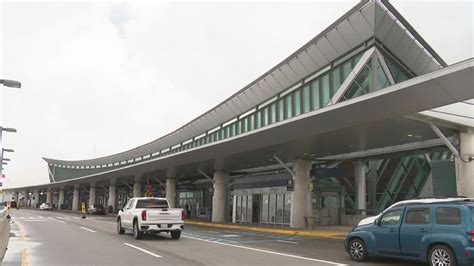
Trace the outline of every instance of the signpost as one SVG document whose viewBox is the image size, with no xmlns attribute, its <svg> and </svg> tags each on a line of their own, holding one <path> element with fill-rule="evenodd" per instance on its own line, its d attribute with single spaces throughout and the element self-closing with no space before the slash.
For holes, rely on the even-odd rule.
<svg viewBox="0 0 474 266">
<path fill-rule="evenodd" d="M 292 179 L 288 179 L 287 182 L 287 191 L 293 191 L 294 185 L 294 180 Z"/>
</svg>

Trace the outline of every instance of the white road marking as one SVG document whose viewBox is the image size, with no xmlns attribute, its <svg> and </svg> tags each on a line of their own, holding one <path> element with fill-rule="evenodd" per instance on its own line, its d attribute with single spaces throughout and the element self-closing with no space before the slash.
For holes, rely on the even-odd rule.
<svg viewBox="0 0 474 266">
<path fill-rule="evenodd" d="M 239 235 L 234 235 L 231 234 L 227 235 L 221 235 L 219 236 L 227 238 L 231 238 L 242 237 Z"/>
<path fill-rule="evenodd" d="M 117 223 L 113 222 L 101 221 L 93 219 L 87 219 L 90 221 L 98 222 L 110 224 L 114 224 L 114 225 Z"/>
<path fill-rule="evenodd" d="M 147 250 L 141 248 L 128 243 L 122 243 L 125 245 L 131 247 L 140 251 L 149 255 L 153 256 L 157 258 L 161 258 L 162 256 L 159 255 L 151 252 Z"/>
<path fill-rule="evenodd" d="M 80 227 L 81 229 L 94 233 L 95 231 L 85 227 Z"/>
<path fill-rule="evenodd" d="M 201 241 L 208 242 L 216 244 L 228 246 L 238 248 L 267 253 L 271 254 L 284 256 L 294 258 L 311 261 L 323 263 L 340 266 L 347 266 L 347 264 L 343 264 L 335 262 L 317 259 L 305 257 L 289 254 L 277 252 L 266 250 L 254 248 L 243 246 L 225 243 L 213 241 L 187 236 L 182 236 L 182 237 L 196 240 Z"/>
<path fill-rule="evenodd" d="M 51 217 L 47 217 L 51 220 L 54 221 L 61 223 L 66 223 L 66 222 L 61 220 L 55 219 Z"/>
<path fill-rule="evenodd" d="M 44 222 L 48 220 L 40 219 L 25 219 L 21 221 L 26 222 Z"/>
<path fill-rule="evenodd" d="M 276 240 L 276 241 L 285 243 L 298 244 L 298 242 L 283 240 Z"/>
</svg>

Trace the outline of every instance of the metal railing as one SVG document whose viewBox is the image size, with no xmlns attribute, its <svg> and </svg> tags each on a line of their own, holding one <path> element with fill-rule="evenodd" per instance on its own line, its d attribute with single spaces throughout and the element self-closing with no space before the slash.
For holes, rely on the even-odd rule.
<svg viewBox="0 0 474 266">
<path fill-rule="evenodd" d="M 4 206 L 0 206 L 0 265 L 3 258 L 4 256 L 8 245 L 8 241 L 10 236 L 10 224 L 8 220 L 7 219 L 7 210 Z"/>
</svg>

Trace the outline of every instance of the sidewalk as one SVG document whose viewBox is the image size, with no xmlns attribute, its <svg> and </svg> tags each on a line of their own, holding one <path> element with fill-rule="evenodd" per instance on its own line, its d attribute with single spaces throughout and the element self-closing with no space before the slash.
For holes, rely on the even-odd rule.
<svg viewBox="0 0 474 266">
<path fill-rule="evenodd" d="M 262 225 L 248 225 L 244 224 L 222 223 L 212 223 L 207 221 L 193 220 L 185 220 L 185 224 L 205 226 L 219 228 L 242 230 L 248 230 L 257 232 L 261 232 L 277 234 L 293 235 L 315 237 L 331 238 L 340 239 L 345 239 L 346 235 L 353 228 L 348 226 L 321 226 L 316 228 L 306 229 L 300 229 L 285 227 L 278 227 Z"/>
</svg>

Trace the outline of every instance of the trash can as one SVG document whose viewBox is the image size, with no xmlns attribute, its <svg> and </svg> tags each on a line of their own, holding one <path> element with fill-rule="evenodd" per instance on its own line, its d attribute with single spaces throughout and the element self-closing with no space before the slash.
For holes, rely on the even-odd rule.
<svg viewBox="0 0 474 266">
<path fill-rule="evenodd" d="M 306 222 L 307 227 L 311 228 L 312 227 L 316 224 L 316 217 L 314 216 L 305 216 Z"/>
</svg>

